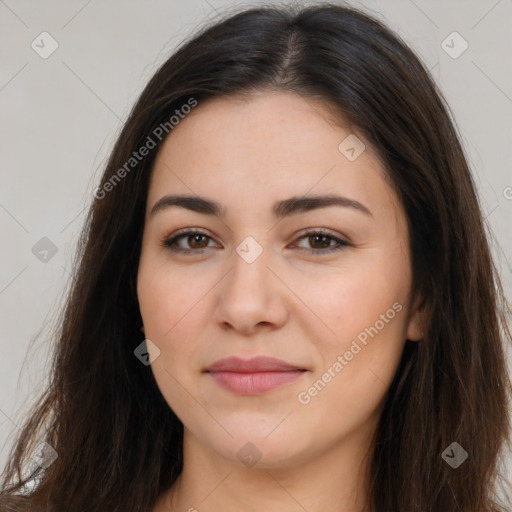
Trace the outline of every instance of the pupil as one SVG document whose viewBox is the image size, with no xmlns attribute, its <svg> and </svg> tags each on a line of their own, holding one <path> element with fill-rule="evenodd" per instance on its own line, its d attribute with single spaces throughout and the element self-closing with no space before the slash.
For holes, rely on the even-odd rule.
<svg viewBox="0 0 512 512">
<path fill-rule="evenodd" d="M 326 239 L 325 235 L 315 235 L 312 237 L 315 242 L 312 244 L 314 245 L 318 239 Z M 322 244 L 325 245 L 325 244 L 326 243 Z"/>
<path fill-rule="evenodd" d="M 191 237 L 193 241 L 193 245 L 195 245 L 198 240 L 199 239 L 204 238 L 204 235 L 195 235 L 191 236 Z M 197 243 L 200 245 L 200 242 Z"/>
</svg>

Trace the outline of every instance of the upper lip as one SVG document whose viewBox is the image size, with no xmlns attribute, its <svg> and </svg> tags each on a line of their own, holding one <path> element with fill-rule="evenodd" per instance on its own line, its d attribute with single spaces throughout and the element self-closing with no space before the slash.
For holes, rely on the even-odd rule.
<svg viewBox="0 0 512 512">
<path fill-rule="evenodd" d="M 258 356 L 248 359 L 244 359 L 235 356 L 231 356 L 217 361 L 205 370 L 207 372 L 219 372 L 224 371 L 242 373 L 251 373 L 260 372 L 281 371 L 304 370 L 306 369 L 300 367 L 272 357 L 262 356 Z"/>
</svg>

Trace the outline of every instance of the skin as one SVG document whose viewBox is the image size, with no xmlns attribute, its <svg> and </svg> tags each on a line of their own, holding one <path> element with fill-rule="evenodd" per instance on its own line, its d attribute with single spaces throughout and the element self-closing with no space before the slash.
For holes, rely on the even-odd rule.
<svg viewBox="0 0 512 512">
<path fill-rule="evenodd" d="M 161 495 L 153 512 L 169 510 L 210 512 L 241 510 L 255 512 L 321 511 L 362 512 L 365 495 L 365 472 L 385 394 L 395 374 L 406 338 L 418 341 L 422 333 L 420 299 L 411 297 L 411 268 L 406 220 L 402 207 L 385 177 L 378 158 L 363 137 L 344 125 L 334 124 L 327 106 L 291 93 L 266 91 L 252 94 L 249 98 L 222 97 L 199 104 L 173 130 L 160 149 L 151 176 L 137 288 L 145 335 L 160 352 L 151 349 L 153 374 L 166 401 L 184 424 L 184 470 L 173 487 Z M 218 359 L 229 356 L 270 355 L 309 370 L 296 381 L 256 396 L 239 396 L 221 388 L 203 370 Z M 272 203 L 289 197 L 333 193 L 359 201 L 371 211 L 371 217 L 353 208 L 333 206 L 304 212 L 276 221 L 271 212 Z M 165 194 L 200 195 L 222 203 L 226 217 L 209 216 L 174 206 L 150 215 L 152 206 Z M 396 302 L 403 308 L 371 338 L 338 373 L 332 369 L 339 355 L 343 356 L 360 333 L 377 322 Z M 199 252 L 188 254 L 174 253 L 161 242 L 183 228 L 198 228 L 207 238 L 183 237 L 174 245 Z M 353 132 L 367 147 L 355 161 L 349 161 L 337 146 Z M 250 264 L 235 251 L 248 235 L 254 238 L 264 251 Z M 331 368 L 331 380 L 306 405 L 297 398 Z M 326 248 L 337 246 L 335 240 L 310 238 L 304 234 L 320 227 L 351 245 L 322 255 Z M 255 466 L 247 467 L 236 453 L 250 441 L 262 454 Z"/>
</svg>

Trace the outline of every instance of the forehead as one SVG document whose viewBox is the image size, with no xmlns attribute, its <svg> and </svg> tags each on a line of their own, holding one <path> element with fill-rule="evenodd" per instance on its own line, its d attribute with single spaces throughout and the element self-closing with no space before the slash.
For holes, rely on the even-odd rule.
<svg viewBox="0 0 512 512">
<path fill-rule="evenodd" d="M 351 197 L 367 205 L 378 214 L 397 214 L 400 206 L 386 179 L 378 156 L 360 134 L 353 131 L 349 125 L 336 122 L 331 108 L 323 103 L 290 92 L 257 92 L 247 97 L 220 97 L 200 103 L 175 126 L 160 148 L 152 173 L 148 197 L 148 209 L 165 193 L 195 194 L 214 198 L 228 206 L 261 209 L 281 199 L 313 193 L 319 194 L 338 193 Z M 364 143 L 366 149 L 354 160 L 350 160 L 340 149 L 340 143 L 346 140 L 352 141 L 354 136 Z"/>
</svg>

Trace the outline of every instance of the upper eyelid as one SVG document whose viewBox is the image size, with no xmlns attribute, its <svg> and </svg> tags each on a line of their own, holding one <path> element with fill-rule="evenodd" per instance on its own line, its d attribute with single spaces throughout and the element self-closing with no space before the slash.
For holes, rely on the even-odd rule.
<svg viewBox="0 0 512 512">
<path fill-rule="evenodd" d="M 294 236 L 301 237 L 311 233 L 318 233 L 330 236 L 339 238 L 343 238 L 344 236 L 333 231 L 329 228 L 319 227 L 314 227 L 310 228 L 306 228 L 300 231 Z M 193 234 L 200 234 L 214 239 L 216 237 L 212 235 L 207 231 L 202 228 L 183 228 L 170 235 L 165 237 L 165 239 L 170 239 L 175 238 L 179 236 Z"/>
</svg>

